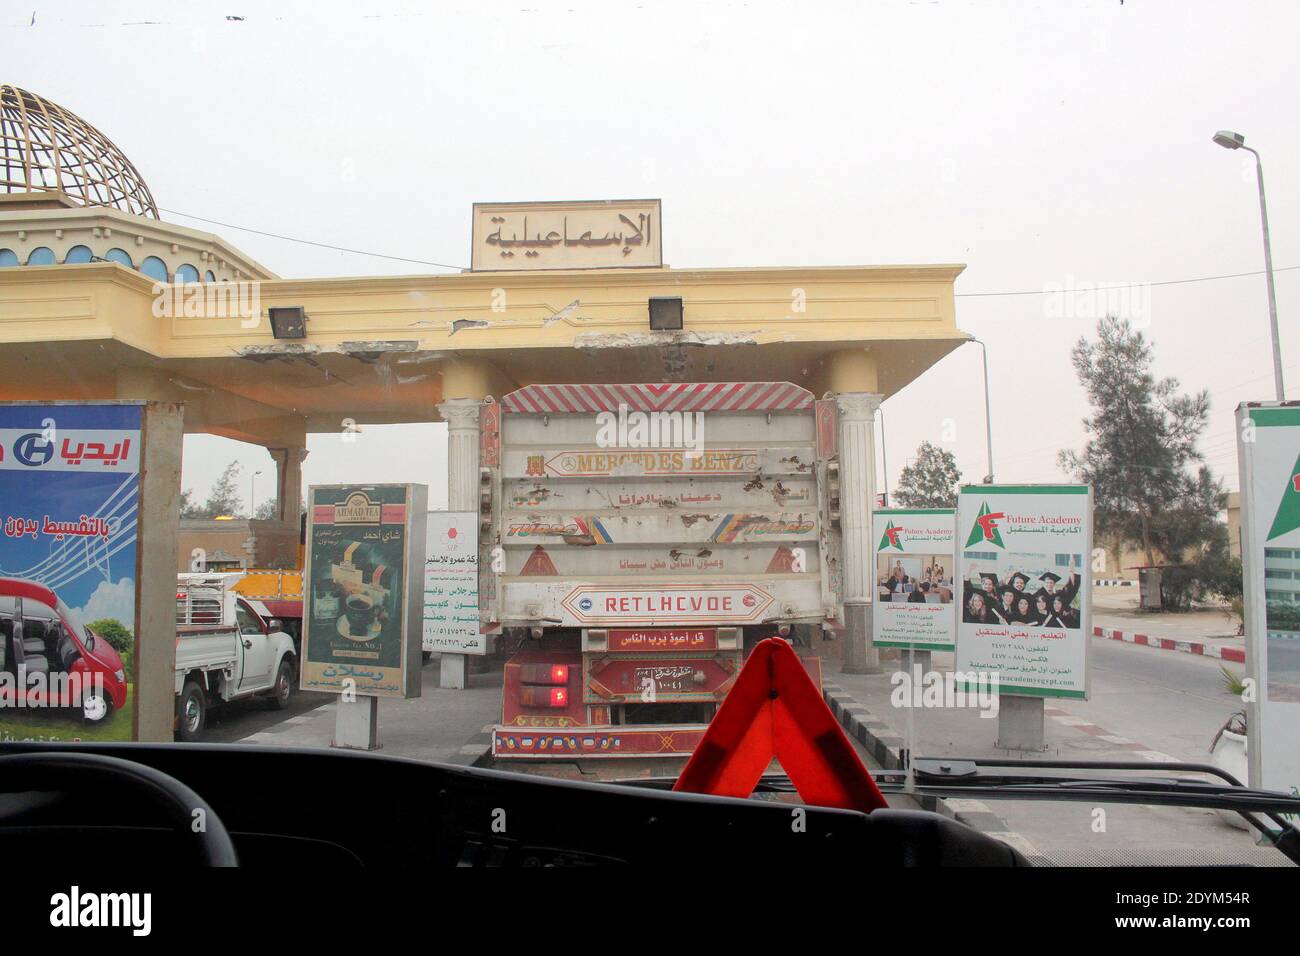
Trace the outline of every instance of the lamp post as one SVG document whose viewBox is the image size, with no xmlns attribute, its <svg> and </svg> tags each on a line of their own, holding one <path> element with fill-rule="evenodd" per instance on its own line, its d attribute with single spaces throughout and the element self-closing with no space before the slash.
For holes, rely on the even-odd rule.
<svg viewBox="0 0 1300 956">
<path fill-rule="evenodd" d="M 877 412 L 880 418 L 881 434 L 881 447 L 884 491 L 883 500 L 885 509 L 889 507 L 889 496 L 887 456 L 885 429 L 885 422 L 883 412 L 883 408 L 878 407 Z M 875 503 L 873 501 L 870 506 L 875 507 Z"/>
<path fill-rule="evenodd" d="M 1261 159 L 1257 151 L 1245 145 L 1244 135 L 1220 129 L 1212 138 L 1213 142 L 1228 150 L 1245 149 L 1255 157 L 1265 260 L 1265 269 L 1272 342 L 1272 350 L 1276 395 L 1278 402 L 1285 401 L 1285 396 L 1278 325 L 1270 239 Z"/>
<path fill-rule="evenodd" d="M 256 477 L 263 473 L 259 470 L 252 473 L 250 480 L 250 518 L 255 517 L 256 510 L 255 487 Z"/>
<path fill-rule="evenodd" d="M 983 480 L 984 484 L 993 484 L 994 478 L 992 451 L 991 413 L 987 356 L 987 346 L 977 338 L 973 337 L 969 340 L 981 346 L 983 361 L 983 371 L 986 420 L 986 439 L 987 473 Z"/>
</svg>

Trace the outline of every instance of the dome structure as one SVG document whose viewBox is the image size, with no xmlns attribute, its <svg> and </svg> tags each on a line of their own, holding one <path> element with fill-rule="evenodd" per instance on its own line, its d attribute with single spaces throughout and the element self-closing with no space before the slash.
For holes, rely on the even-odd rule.
<svg viewBox="0 0 1300 956">
<path fill-rule="evenodd" d="M 128 213 L 159 219 L 158 211 L 149 188 L 128 158 L 101 132 L 75 114 L 38 95 L 8 84 L 0 84 L 0 191 L 7 193 L 59 192 L 86 206 L 106 206 Z"/>
</svg>

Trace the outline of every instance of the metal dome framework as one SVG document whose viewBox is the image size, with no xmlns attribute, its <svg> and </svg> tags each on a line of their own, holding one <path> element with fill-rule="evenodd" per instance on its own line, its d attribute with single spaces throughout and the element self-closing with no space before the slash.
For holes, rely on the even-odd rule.
<svg viewBox="0 0 1300 956">
<path fill-rule="evenodd" d="M 75 114 L 46 99 L 14 86 L 0 83 L 0 188 L 7 193 L 59 191 L 87 206 L 107 206 L 129 213 L 159 219 L 157 207 L 146 183 L 132 163 L 105 135 Z"/>
</svg>

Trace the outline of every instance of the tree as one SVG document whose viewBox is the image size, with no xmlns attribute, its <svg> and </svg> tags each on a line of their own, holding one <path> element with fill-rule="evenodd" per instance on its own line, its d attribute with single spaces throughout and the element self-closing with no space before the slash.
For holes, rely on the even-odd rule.
<svg viewBox="0 0 1300 956">
<path fill-rule="evenodd" d="M 179 510 L 179 517 L 184 518 L 198 518 L 203 517 L 202 510 L 204 510 L 193 502 L 193 490 L 183 490 L 180 495 Z"/>
<path fill-rule="evenodd" d="M 258 505 L 254 512 L 253 516 L 255 519 L 270 520 L 278 517 L 278 503 L 275 498 L 270 498 Z"/>
<path fill-rule="evenodd" d="M 133 647 L 134 643 L 133 633 L 115 618 L 103 618 L 89 622 L 88 627 L 104 640 L 118 652 L 123 662 L 123 668 L 129 681 L 132 679 L 134 659 Z"/>
<path fill-rule="evenodd" d="M 238 461 L 232 461 L 226 467 L 210 491 L 206 501 L 200 510 L 200 517 L 213 518 L 224 516 L 242 517 L 242 497 L 235 485 L 242 467 Z"/>
<path fill-rule="evenodd" d="M 961 475 L 954 454 L 924 440 L 918 447 L 915 461 L 903 468 L 894 497 L 900 506 L 913 508 L 955 508 Z"/>
<path fill-rule="evenodd" d="M 1151 370 L 1154 354 L 1144 335 L 1125 320 L 1109 317 L 1100 320 L 1096 344 L 1081 337 L 1072 351 L 1072 362 L 1094 412 L 1082 421 L 1088 438 L 1081 453 L 1065 449 L 1058 454 L 1059 465 L 1077 480 L 1093 486 L 1096 532 L 1141 547 L 1148 565 L 1155 565 L 1157 550 L 1174 562 L 1181 561 L 1190 548 L 1207 549 L 1215 538 L 1224 501 L 1223 485 L 1202 465 L 1193 473 L 1192 468 L 1203 460 L 1195 445 L 1207 423 L 1210 404 L 1208 391 L 1184 396 L 1175 378 L 1156 379 Z"/>
</svg>

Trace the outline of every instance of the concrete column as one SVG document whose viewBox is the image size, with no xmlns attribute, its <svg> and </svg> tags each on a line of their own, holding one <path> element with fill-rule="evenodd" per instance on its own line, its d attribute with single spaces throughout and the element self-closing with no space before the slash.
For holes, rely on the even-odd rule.
<svg viewBox="0 0 1300 956">
<path fill-rule="evenodd" d="M 839 412 L 839 454 L 841 490 L 842 594 L 845 609 L 847 640 L 842 665 L 843 671 L 849 673 L 881 673 L 879 654 L 871 642 L 871 618 L 874 576 L 870 564 L 871 542 L 871 515 L 874 508 L 875 492 L 874 414 L 884 396 L 877 393 L 848 392 L 836 395 Z"/>
<path fill-rule="evenodd" d="M 277 466 L 277 519 L 297 526 L 300 515 L 299 508 L 303 497 L 302 465 L 308 453 L 305 447 L 291 447 L 267 449 Z"/>
<path fill-rule="evenodd" d="M 454 398 L 437 405 L 441 417 L 448 423 L 448 510 L 453 511 L 478 511 L 479 465 L 479 412 L 481 403 L 477 399 Z M 443 653 L 440 658 L 440 688 L 465 689 L 467 680 L 467 655 Z"/>
</svg>

